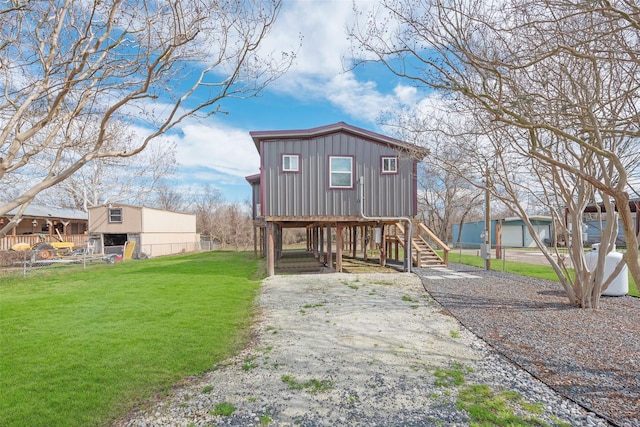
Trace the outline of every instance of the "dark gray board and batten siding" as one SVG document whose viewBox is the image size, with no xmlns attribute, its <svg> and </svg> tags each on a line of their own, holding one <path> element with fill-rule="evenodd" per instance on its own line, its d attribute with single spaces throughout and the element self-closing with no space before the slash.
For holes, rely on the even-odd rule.
<svg viewBox="0 0 640 427">
<path fill-rule="evenodd" d="M 389 145 L 344 132 L 337 132 L 309 138 L 273 139 L 261 141 L 262 183 L 264 190 L 262 197 L 264 216 L 271 217 L 360 216 L 360 211 L 358 199 L 359 191 L 358 178 L 363 175 L 365 186 L 365 215 L 392 217 L 415 215 L 415 206 L 416 182 L 415 178 L 416 162 L 408 153 L 400 151 Z M 329 156 L 352 156 L 354 168 L 353 187 L 349 189 L 339 189 L 329 188 Z M 282 154 L 298 154 L 300 159 L 299 172 L 282 172 Z M 382 174 L 381 158 L 385 156 L 398 157 L 398 174 Z"/>
</svg>

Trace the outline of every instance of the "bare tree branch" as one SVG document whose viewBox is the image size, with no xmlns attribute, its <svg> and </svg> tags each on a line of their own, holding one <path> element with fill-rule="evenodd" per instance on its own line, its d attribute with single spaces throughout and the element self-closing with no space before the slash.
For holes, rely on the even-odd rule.
<svg viewBox="0 0 640 427">
<path fill-rule="evenodd" d="M 221 112 L 220 102 L 226 98 L 243 98 L 255 96 L 287 70 L 295 55 L 289 52 L 260 54 L 259 47 L 272 28 L 281 6 L 280 0 L 190 0 L 170 2 L 151 0 L 87 2 L 76 0 L 47 0 L 38 2 L 25 2 L 18 7 L 6 1 L 0 15 L 0 29 L 3 41 L 0 45 L 0 89 L 4 95 L 0 103 L 0 186 L 11 185 L 23 177 L 19 192 L 0 205 L 0 215 L 30 202 L 41 192 L 66 180 L 88 163 L 102 159 L 131 157 L 146 149 L 153 140 L 173 129 L 189 116 L 205 117 Z M 144 135 L 133 135 L 125 146 L 111 143 L 114 128 L 125 129 L 133 124 L 152 130 Z"/>
<path fill-rule="evenodd" d="M 484 133 L 491 149 L 487 159 L 504 177 L 500 191 L 493 192 L 515 208 L 521 207 L 504 166 L 521 158 L 546 171 L 538 180 L 543 187 L 553 181 L 559 187 L 557 197 L 568 207 L 573 227 L 571 237 L 576 248 L 581 241 L 580 218 L 586 204 L 601 201 L 618 209 L 628 247 L 637 249 L 638 241 L 629 207 L 629 176 L 638 176 L 640 153 L 637 149 L 640 137 L 640 76 L 638 19 L 640 15 L 636 4 L 627 0 L 580 2 L 569 0 L 512 0 L 507 2 L 475 0 L 382 0 L 380 9 L 369 15 L 352 29 L 351 34 L 356 49 L 354 67 L 372 60 L 380 62 L 396 75 L 428 90 L 441 90 L 457 111 L 473 116 L 475 129 L 466 127 L 465 132 Z M 579 270 L 574 283 L 557 267 L 558 274 L 565 277 L 565 288 L 571 300 L 584 307 L 597 307 L 601 264 L 592 272 L 586 267 L 581 249 L 571 249 L 572 266 Z M 636 250 L 628 252 L 628 263 L 636 282 L 640 284 L 640 261 Z M 613 229 L 603 230 L 603 247 L 611 247 Z M 614 221 L 607 208 L 607 221 Z M 550 201 L 557 196 L 547 192 Z M 526 211 L 521 209 L 521 214 L 526 220 Z"/>
</svg>

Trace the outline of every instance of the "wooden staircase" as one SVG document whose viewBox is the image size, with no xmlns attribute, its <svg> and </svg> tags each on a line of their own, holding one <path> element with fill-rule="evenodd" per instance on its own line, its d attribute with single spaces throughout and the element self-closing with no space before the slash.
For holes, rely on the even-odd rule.
<svg viewBox="0 0 640 427">
<path fill-rule="evenodd" d="M 447 265 L 444 261 L 432 247 L 421 238 L 417 237 L 413 237 L 412 242 L 412 258 L 414 266 L 419 267 L 442 267 Z"/>
<path fill-rule="evenodd" d="M 445 244 L 429 229 L 423 223 L 418 223 L 414 225 L 414 232 L 411 241 L 412 249 L 411 253 L 412 257 L 412 262 L 415 267 L 444 267 L 448 265 L 448 259 L 449 247 Z M 405 236 L 404 227 L 399 223 L 395 225 L 396 229 L 396 239 L 404 249 Z M 432 246 L 438 246 L 443 252 L 443 257 L 440 256 Z M 423 235 L 432 243 L 430 244 L 423 236 Z"/>
</svg>

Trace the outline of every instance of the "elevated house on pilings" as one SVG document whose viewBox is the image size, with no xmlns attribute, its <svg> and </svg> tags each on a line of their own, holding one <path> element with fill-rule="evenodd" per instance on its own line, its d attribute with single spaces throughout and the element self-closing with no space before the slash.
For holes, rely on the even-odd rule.
<svg viewBox="0 0 640 427">
<path fill-rule="evenodd" d="M 285 228 L 307 228 L 307 249 L 320 263 L 336 271 L 342 271 L 343 252 L 350 256 L 367 258 L 367 246 L 376 245 L 379 250 L 380 265 L 385 265 L 389 254 L 393 252 L 397 261 L 400 247 L 405 255 L 411 251 L 414 264 L 420 266 L 431 262 L 446 264 L 434 251 L 428 240 L 434 241 L 449 251 L 423 224 L 412 224 L 417 211 L 417 164 L 428 154 L 424 148 L 340 122 L 331 125 L 302 130 L 256 131 L 250 133 L 261 158 L 260 173 L 246 178 L 252 188 L 255 251 L 266 257 L 268 274 L 274 275 L 276 263 L 283 256 L 281 231 Z M 408 229 L 412 229 L 411 250 L 407 250 L 409 242 Z M 409 262 L 404 259 L 405 270 L 410 269 Z"/>
</svg>

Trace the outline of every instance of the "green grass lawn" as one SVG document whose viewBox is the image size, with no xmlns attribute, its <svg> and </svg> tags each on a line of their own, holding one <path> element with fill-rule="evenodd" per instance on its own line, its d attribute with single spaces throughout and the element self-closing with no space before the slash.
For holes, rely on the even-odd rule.
<svg viewBox="0 0 640 427">
<path fill-rule="evenodd" d="M 107 425 L 154 394 L 168 388 L 182 378 L 203 373 L 244 346 L 248 339 L 248 332 L 260 283 L 259 260 L 253 259 L 250 253 L 209 252 L 197 254 L 145 260 L 37 277 L 3 280 L 0 288 L 0 426 L 96 426 Z"/>
<path fill-rule="evenodd" d="M 511 273 L 556 281 L 560 281 L 552 268 L 547 265 L 532 264 L 506 260 L 504 263 L 504 271 Z M 484 260 L 477 256 L 461 254 L 449 254 L 449 262 L 460 263 L 480 267 L 484 267 Z M 629 295 L 640 296 L 638 289 L 629 272 Z M 491 259 L 491 270 L 503 271 L 503 260 Z"/>
</svg>

